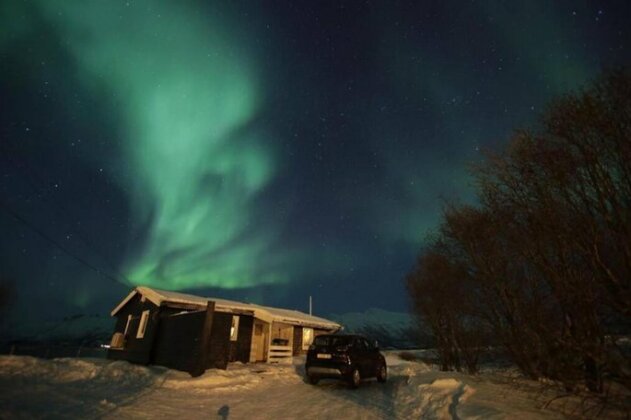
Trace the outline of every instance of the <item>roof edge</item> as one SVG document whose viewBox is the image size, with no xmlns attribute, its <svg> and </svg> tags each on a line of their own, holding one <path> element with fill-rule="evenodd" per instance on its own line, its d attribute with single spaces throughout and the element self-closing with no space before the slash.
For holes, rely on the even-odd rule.
<svg viewBox="0 0 631 420">
<path fill-rule="evenodd" d="M 216 310 L 220 312 L 237 313 L 251 312 L 254 317 L 268 323 L 277 322 L 283 322 L 298 326 L 317 328 L 334 329 L 340 330 L 343 326 L 333 321 L 307 314 L 297 311 L 293 311 L 299 315 L 303 315 L 309 317 L 309 319 L 300 319 L 301 316 L 294 317 L 293 314 L 272 314 L 273 310 L 292 311 L 287 309 L 269 307 L 253 304 L 243 304 L 248 306 L 247 308 L 237 307 L 232 307 L 228 301 L 218 299 Z M 138 294 L 144 297 L 157 306 L 162 306 L 163 304 L 183 302 L 186 299 L 171 299 L 166 295 L 162 294 L 159 290 L 146 286 L 136 286 L 111 312 L 111 316 L 115 316 L 126 304 Z M 193 297 L 201 299 L 215 300 L 216 299 L 190 295 Z M 242 303 L 234 301 L 235 305 Z M 200 310 L 204 306 L 200 303 Z"/>
<path fill-rule="evenodd" d="M 111 316 L 115 316 L 137 293 L 144 297 L 148 299 L 157 306 L 161 306 L 161 304 L 164 300 L 160 294 L 151 288 L 142 286 L 138 286 L 133 289 L 111 312 Z"/>
<path fill-rule="evenodd" d="M 111 316 L 115 316 L 135 295 L 139 293 L 138 292 L 135 287 L 111 312 Z"/>
</svg>

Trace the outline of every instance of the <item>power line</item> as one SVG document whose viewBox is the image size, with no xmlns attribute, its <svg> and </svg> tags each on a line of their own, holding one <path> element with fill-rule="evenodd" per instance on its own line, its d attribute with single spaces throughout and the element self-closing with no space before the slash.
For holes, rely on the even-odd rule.
<svg viewBox="0 0 631 420">
<path fill-rule="evenodd" d="M 80 257 L 75 255 L 62 245 L 47 235 L 42 231 L 33 225 L 21 216 L 2 201 L 0 201 L 0 208 L 1 208 L 12 216 L 17 220 L 21 222 L 28 227 L 41 238 L 52 244 L 69 256 L 98 274 L 108 279 L 121 284 L 125 284 L 106 272 L 99 269 Z"/>
<path fill-rule="evenodd" d="M 27 161 L 22 161 L 24 171 L 11 157 L 11 153 L 6 153 L 9 158 L 8 162 L 19 172 L 24 172 L 25 176 L 22 177 L 29 185 L 38 198 L 43 197 L 51 206 L 57 215 L 61 218 L 63 213 L 67 214 L 71 214 L 68 208 L 54 201 L 51 197 L 44 193 L 45 189 L 41 186 L 45 183 L 33 168 L 29 165 Z M 109 270 L 128 283 L 132 283 L 125 276 L 119 272 L 116 267 L 102 251 L 89 240 L 76 225 L 73 229 L 75 234 L 83 243 L 87 247 L 109 267 Z M 119 283 L 124 283 L 117 279 Z"/>
</svg>

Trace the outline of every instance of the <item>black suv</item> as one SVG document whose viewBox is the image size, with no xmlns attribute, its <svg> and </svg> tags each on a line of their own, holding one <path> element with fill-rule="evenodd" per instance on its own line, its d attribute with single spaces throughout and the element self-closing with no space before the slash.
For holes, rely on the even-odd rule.
<svg viewBox="0 0 631 420">
<path fill-rule="evenodd" d="M 345 379 L 354 388 L 358 387 L 362 379 L 376 377 L 379 382 L 385 382 L 387 378 L 387 368 L 385 359 L 376 344 L 371 344 L 365 337 L 357 335 L 321 335 L 316 337 L 307 354 L 305 369 L 308 381 L 316 385 L 321 378 L 338 378 Z"/>
</svg>

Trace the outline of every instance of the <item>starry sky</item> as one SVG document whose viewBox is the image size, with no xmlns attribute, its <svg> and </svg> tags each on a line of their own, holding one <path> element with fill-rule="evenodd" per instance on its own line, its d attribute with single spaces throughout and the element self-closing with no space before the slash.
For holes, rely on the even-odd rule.
<svg viewBox="0 0 631 420">
<path fill-rule="evenodd" d="M 628 64 L 631 56 L 631 7 L 624 1 L 248 1 L 115 1 L 18 0 L 0 2 L 0 281 L 12 288 L 11 322 L 108 311 L 136 284 L 306 310 L 312 294 L 315 314 L 342 313 L 376 307 L 394 311 L 407 311 L 403 279 L 423 245 L 426 234 L 437 227 L 444 202 L 471 202 L 475 197 L 466 166 L 481 159 L 484 150 L 501 148 L 516 128 L 533 125 L 552 98 L 585 85 L 603 69 Z"/>
</svg>

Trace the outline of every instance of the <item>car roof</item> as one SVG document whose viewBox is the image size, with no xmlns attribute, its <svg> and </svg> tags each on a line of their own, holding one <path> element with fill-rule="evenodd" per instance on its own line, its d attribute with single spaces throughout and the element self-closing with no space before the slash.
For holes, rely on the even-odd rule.
<svg viewBox="0 0 631 420">
<path fill-rule="evenodd" d="M 319 335 L 315 338 L 322 337 L 339 337 L 358 338 L 366 338 L 365 336 L 357 334 L 322 334 L 320 335 Z"/>
</svg>

